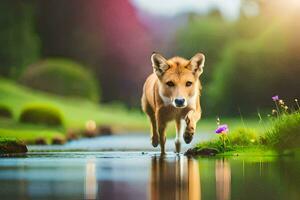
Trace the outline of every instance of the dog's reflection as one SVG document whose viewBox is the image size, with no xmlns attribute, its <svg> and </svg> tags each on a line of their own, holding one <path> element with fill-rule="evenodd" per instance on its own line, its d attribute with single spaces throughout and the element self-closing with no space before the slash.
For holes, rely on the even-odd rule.
<svg viewBox="0 0 300 200">
<path fill-rule="evenodd" d="M 231 183 L 231 170 L 229 162 L 223 159 L 221 160 L 216 160 L 215 167 L 216 185 L 216 196 L 218 200 L 228 200 L 230 199 Z"/>
<path fill-rule="evenodd" d="M 150 200 L 163 200 L 167 199 L 182 200 L 192 200 L 201 198 L 200 183 L 200 177 L 198 163 L 196 160 L 188 158 L 184 156 L 177 156 L 176 158 L 160 157 L 153 157 L 151 166 L 150 187 Z"/>
</svg>

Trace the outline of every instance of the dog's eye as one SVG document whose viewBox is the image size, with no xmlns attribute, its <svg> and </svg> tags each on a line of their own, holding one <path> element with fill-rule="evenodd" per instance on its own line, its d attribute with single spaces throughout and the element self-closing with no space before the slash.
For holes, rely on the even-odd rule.
<svg viewBox="0 0 300 200">
<path fill-rule="evenodd" d="M 166 84 L 170 87 L 174 87 L 175 85 L 172 81 L 168 81 Z"/>
<path fill-rule="evenodd" d="M 193 84 L 192 83 L 191 81 L 187 81 L 186 84 L 187 87 L 189 87 Z"/>
</svg>

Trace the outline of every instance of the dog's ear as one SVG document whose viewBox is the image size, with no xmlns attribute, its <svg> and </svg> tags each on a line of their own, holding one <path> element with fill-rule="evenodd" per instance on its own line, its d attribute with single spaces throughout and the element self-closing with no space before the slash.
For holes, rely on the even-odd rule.
<svg viewBox="0 0 300 200">
<path fill-rule="evenodd" d="M 193 56 L 190 60 L 190 64 L 186 67 L 189 69 L 196 75 L 199 76 L 203 73 L 203 69 L 205 60 L 205 58 L 204 54 L 200 53 L 197 53 L 197 54 Z"/>
<path fill-rule="evenodd" d="M 167 63 L 167 61 L 161 54 L 153 52 L 151 58 L 151 60 L 154 71 L 157 75 L 158 76 L 162 76 L 165 71 L 169 69 L 170 66 Z"/>
</svg>

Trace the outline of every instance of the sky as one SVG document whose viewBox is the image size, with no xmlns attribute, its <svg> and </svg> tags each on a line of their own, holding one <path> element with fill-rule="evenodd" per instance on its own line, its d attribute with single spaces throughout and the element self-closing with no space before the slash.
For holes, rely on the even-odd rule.
<svg viewBox="0 0 300 200">
<path fill-rule="evenodd" d="M 239 17 L 240 5 L 240 0 L 225 0 L 227 1 L 219 0 L 130 0 L 138 9 L 154 15 L 158 15 L 168 17 L 173 17 L 177 15 L 189 12 L 193 12 L 201 14 L 205 14 L 213 9 L 217 9 L 221 12 L 223 16 L 229 20 L 234 20 Z"/>
</svg>

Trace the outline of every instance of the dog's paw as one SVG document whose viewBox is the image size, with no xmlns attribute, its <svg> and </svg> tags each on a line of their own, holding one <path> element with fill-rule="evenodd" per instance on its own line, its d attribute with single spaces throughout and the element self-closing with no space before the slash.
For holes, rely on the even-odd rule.
<svg viewBox="0 0 300 200">
<path fill-rule="evenodd" d="M 193 127 L 187 127 L 184 133 L 183 137 L 186 144 L 188 144 L 192 141 L 194 133 L 195 133 L 195 128 Z"/>
<path fill-rule="evenodd" d="M 154 137 L 154 135 L 151 139 L 151 142 L 153 147 L 157 147 L 159 143 L 158 137 Z"/>
</svg>

